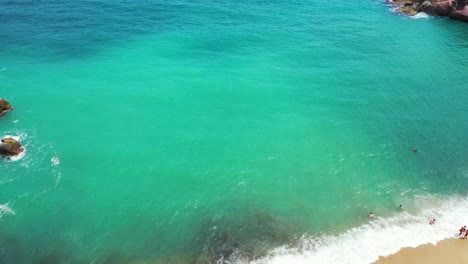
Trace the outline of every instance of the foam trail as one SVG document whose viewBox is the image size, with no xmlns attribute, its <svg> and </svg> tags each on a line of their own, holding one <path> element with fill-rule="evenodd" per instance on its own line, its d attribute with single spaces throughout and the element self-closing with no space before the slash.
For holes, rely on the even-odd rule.
<svg viewBox="0 0 468 264">
<path fill-rule="evenodd" d="M 60 181 L 62 177 L 62 173 L 60 171 L 57 175 L 55 183 L 55 187 L 57 187 L 60 182 Z"/>
<path fill-rule="evenodd" d="M 16 213 L 10 208 L 8 203 L 4 204 L 0 204 L 0 219 L 3 215 L 7 214 L 12 215 L 16 215 Z"/>
<path fill-rule="evenodd" d="M 418 202 L 422 210 L 415 215 L 404 211 L 395 216 L 387 218 L 376 218 L 369 223 L 351 229 L 339 235 L 330 235 L 315 237 L 304 237 L 300 243 L 299 248 L 280 247 L 274 250 L 267 256 L 256 261 L 235 260 L 231 263 L 242 264 L 246 263 L 259 264 L 308 264 L 312 263 L 337 264 L 367 264 L 376 261 L 378 257 L 393 254 L 403 247 L 414 247 L 428 243 L 435 243 L 446 238 L 455 237 L 458 233 L 460 226 L 466 225 L 468 220 L 466 210 L 468 206 L 468 197 L 452 197 L 444 200 L 432 198 L 424 198 Z M 436 218 L 436 224 L 432 226 L 427 223 L 431 218 Z"/>
</svg>

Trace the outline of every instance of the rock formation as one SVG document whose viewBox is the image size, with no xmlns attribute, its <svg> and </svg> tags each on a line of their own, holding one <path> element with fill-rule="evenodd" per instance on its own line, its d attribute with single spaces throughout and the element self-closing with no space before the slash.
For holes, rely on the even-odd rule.
<svg viewBox="0 0 468 264">
<path fill-rule="evenodd" d="M 0 116 L 13 109 L 13 108 L 7 101 L 2 98 L 0 98 Z"/>
<path fill-rule="evenodd" d="M 396 11 L 405 15 L 412 16 L 420 12 L 424 12 L 428 14 L 440 16 L 446 16 L 451 18 L 468 22 L 468 0 L 394 0 L 392 4 L 399 6 Z"/>
<path fill-rule="evenodd" d="M 23 152 L 24 150 L 19 142 L 13 138 L 9 137 L 2 139 L 0 145 L 0 156 L 15 156 Z"/>
</svg>

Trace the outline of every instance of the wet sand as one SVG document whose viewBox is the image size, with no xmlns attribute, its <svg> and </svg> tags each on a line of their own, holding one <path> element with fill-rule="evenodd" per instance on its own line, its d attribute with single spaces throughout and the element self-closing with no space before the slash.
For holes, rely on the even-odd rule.
<svg viewBox="0 0 468 264">
<path fill-rule="evenodd" d="M 448 240 L 441 241 L 435 245 L 429 244 L 422 245 L 415 248 L 404 248 L 392 255 L 384 257 L 380 257 L 378 261 L 374 262 L 374 264 L 425 264 L 437 264 L 441 263 L 460 264 L 468 264 L 468 239 L 446 239 Z"/>
</svg>

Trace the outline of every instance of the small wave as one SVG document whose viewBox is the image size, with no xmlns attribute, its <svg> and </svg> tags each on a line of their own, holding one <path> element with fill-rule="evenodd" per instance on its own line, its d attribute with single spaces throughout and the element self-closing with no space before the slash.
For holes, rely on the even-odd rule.
<svg viewBox="0 0 468 264">
<path fill-rule="evenodd" d="M 0 218 L 4 215 L 6 214 L 11 215 L 16 215 L 16 214 L 10 207 L 8 203 L 4 204 L 0 204 Z"/>
<path fill-rule="evenodd" d="M 433 198 L 422 198 L 418 204 L 422 208 L 418 214 L 412 214 L 404 211 L 393 217 L 373 219 L 370 223 L 351 229 L 339 235 L 309 236 L 303 236 L 297 248 L 283 247 L 274 249 L 266 257 L 253 261 L 235 259 L 230 263 L 243 264 L 247 263 L 258 264 L 288 264 L 292 263 L 299 264 L 320 263 L 335 264 L 367 264 L 376 261 L 379 256 L 386 256 L 394 253 L 404 247 L 414 247 L 428 243 L 433 243 L 455 236 L 460 226 L 466 225 L 466 209 L 468 205 L 468 197 L 452 197 L 444 200 Z M 428 223 L 431 218 L 436 218 L 436 224 L 431 226 Z"/>
<path fill-rule="evenodd" d="M 60 161 L 58 153 L 57 155 L 51 158 L 51 162 L 52 166 L 56 166 L 60 164 Z"/>
</svg>

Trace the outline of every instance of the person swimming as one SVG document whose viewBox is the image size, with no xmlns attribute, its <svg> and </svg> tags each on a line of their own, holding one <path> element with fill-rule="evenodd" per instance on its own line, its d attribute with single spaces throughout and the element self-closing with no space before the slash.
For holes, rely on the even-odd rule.
<svg viewBox="0 0 468 264">
<path fill-rule="evenodd" d="M 434 225 L 436 220 L 435 219 L 431 219 L 433 220 L 430 220 L 429 224 L 432 225 Z"/>
<path fill-rule="evenodd" d="M 370 218 L 374 218 L 374 215 L 371 211 L 369 215 Z"/>
<path fill-rule="evenodd" d="M 403 205 L 401 203 L 399 206 L 400 211 L 401 210 L 402 210 Z"/>
</svg>

